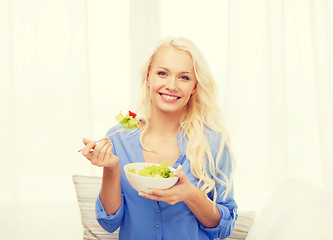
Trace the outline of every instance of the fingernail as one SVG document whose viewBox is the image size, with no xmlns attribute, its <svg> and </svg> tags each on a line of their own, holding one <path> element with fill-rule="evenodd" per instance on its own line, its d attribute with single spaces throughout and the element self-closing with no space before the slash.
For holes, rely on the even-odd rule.
<svg viewBox="0 0 333 240">
<path fill-rule="evenodd" d="M 146 193 L 151 194 L 152 194 L 152 191 L 151 190 L 147 190 Z"/>
<path fill-rule="evenodd" d="M 142 192 L 139 192 L 138 195 L 142 196 L 143 195 Z"/>
</svg>

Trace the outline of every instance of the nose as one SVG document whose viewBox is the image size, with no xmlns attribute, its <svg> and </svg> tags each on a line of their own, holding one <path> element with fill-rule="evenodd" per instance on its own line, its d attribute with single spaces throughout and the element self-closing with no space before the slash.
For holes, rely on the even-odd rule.
<svg viewBox="0 0 333 240">
<path fill-rule="evenodd" d="M 168 80 L 165 87 L 166 87 L 167 90 L 173 91 L 177 91 L 178 87 L 177 85 L 177 81 L 176 77 L 172 77 L 168 78 Z"/>
</svg>

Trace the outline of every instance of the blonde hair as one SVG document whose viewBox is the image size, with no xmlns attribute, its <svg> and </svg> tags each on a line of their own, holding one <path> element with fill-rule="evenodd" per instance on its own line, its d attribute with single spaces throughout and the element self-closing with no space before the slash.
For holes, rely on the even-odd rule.
<svg viewBox="0 0 333 240">
<path fill-rule="evenodd" d="M 216 100 L 217 94 L 217 88 L 204 57 L 196 46 L 190 41 L 184 38 L 167 37 L 161 41 L 154 50 L 150 57 L 142 67 L 140 83 L 141 91 L 137 103 L 137 112 L 141 119 L 146 122 L 145 128 L 147 128 L 151 114 L 151 102 L 150 93 L 146 84 L 147 79 L 151 64 L 160 48 L 171 47 L 189 53 L 192 58 L 195 74 L 197 81 L 197 88 L 196 92 L 190 99 L 183 111 L 180 124 L 180 127 L 183 131 L 183 136 L 186 137 L 188 142 L 186 151 L 186 155 L 190 162 L 191 171 L 194 176 L 199 179 L 198 186 L 201 191 L 207 196 L 213 190 L 213 201 L 215 204 L 217 196 L 216 183 L 220 184 L 226 188 L 222 194 L 224 201 L 232 187 L 232 177 L 234 171 L 232 170 L 229 178 L 221 169 L 222 164 L 220 161 L 224 150 L 230 153 L 225 155 L 231 158 L 233 170 L 234 169 L 234 158 L 230 146 L 230 142 L 229 135 L 224 127 L 222 123 L 221 112 Z M 205 126 L 216 132 L 221 134 L 221 138 L 217 155 L 213 156 L 210 147 L 211 142 L 204 136 L 205 130 Z M 222 181 L 217 175 L 223 175 Z M 143 128 L 142 136 L 144 132 Z"/>
</svg>

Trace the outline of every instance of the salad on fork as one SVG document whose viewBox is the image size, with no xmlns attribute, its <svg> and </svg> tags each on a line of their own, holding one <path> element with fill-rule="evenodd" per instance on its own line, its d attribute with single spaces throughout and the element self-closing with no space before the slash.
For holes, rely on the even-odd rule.
<svg viewBox="0 0 333 240">
<path fill-rule="evenodd" d="M 126 131 L 133 130 L 135 130 L 130 133 L 131 134 L 135 133 L 139 126 L 139 122 L 136 118 L 137 114 L 133 112 L 129 111 L 126 115 L 124 115 L 121 113 L 118 114 L 115 118 L 119 123 L 120 124 L 124 126 L 120 129 L 96 141 L 96 143 L 97 143 L 117 133 L 119 133 L 126 130 Z M 82 148 L 77 152 L 80 152 L 84 149 Z"/>
</svg>

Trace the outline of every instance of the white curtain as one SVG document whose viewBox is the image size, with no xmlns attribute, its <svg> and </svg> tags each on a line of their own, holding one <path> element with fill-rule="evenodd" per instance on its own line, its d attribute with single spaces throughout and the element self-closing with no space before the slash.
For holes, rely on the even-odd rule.
<svg viewBox="0 0 333 240">
<path fill-rule="evenodd" d="M 129 35 L 129 1 L 82 1 L 34 0 L 30 1 L 16 0 L 0 0 L 0 39 L 1 119 L 0 130 L 1 134 L 0 201 L 0 211 L 1 239 L 82 239 L 82 227 L 72 178 L 72 174 L 91 175 L 98 174 L 97 170 L 77 152 L 82 146 L 82 137 L 98 138 L 104 135 L 109 127 L 115 122 L 114 117 L 118 111 L 128 109 L 130 104 L 129 79 L 130 74 Z"/>
<path fill-rule="evenodd" d="M 290 178 L 298 178 L 333 194 L 333 177 L 331 173 L 333 169 L 333 95 L 332 61 L 333 51 L 332 47 L 333 27 L 333 1 L 291 1 L 230 1 L 229 10 L 229 48 L 227 84 L 226 110 L 230 117 L 230 123 L 237 155 L 239 160 L 239 170 L 237 176 L 237 182 L 240 188 L 244 190 L 240 195 L 245 194 L 240 200 L 251 199 L 250 203 L 259 210 L 273 189 L 284 180 Z"/>
<path fill-rule="evenodd" d="M 171 35 L 188 37 L 196 43 L 205 55 L 219 88 L 221 105 L 226 125 L 230 132 L 237 163 L 235 182 L 236 199 L 241 210 L 260 210 L 277 185 L 284 180 L 291 178 L 300 179 L 333 194 L 333 80 L 332 76 L 333 2 L 329 0 L 234 0 L 184 1 L 168 0 L 112 1 L 0 0 L 0 65 L 1 143 L 2 149 L 0 173 L 0 225 L 7 226 L 4 235 L 6 239 L 21 239 L 29 233 L 36 239 L 51 239 L 62 238 L 81 239 L 81 227 L 74 189 L 71 180 L 71 174 L 101 175 L 100 169 L 91 166 L 77 151 L 81 146 L 82 137 L 100 138 L 113 123 L 116 112 L 134 109 L 138 70 L 149 51 L 160 38 Z M 48 221 L 52 224 L 41 234 L 32 231 Z M 58 231 L 64 227 L 67 237 Z M 50 231 L 54 231 L 52 236 L 47 235 Z"/>
</svg>

